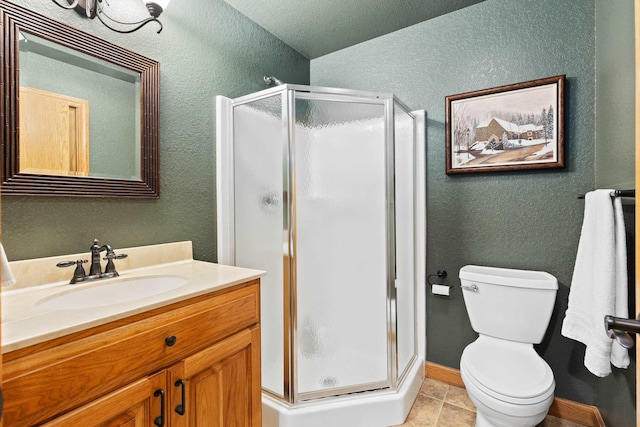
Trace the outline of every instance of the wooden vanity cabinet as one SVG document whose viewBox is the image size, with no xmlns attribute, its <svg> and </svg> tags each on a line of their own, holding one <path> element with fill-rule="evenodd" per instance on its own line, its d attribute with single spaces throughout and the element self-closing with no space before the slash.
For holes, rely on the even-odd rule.
<svg viewBox="0 0 640 427">
<path fill-rule="evenodd" d="M 158 419 L 163 409 L 162 395 L 166 389 L 166 371 L 162 371 L 149 377 L 145 377 L 77 409 L 44 424 L 44 426 L 51 427 L 76 426 L 115 427 L 148 427 L 156 425 L 160 427 L 167 423 Z"/>
<path fill-rule="evenodd" d="M 188 426 L 261 427 L 261 415 L 259 280 L 243 284 L 144 313 L 24 349 L 5 354 L 3 386 L 5 397 L 4 426 L 71 426 L 184 427 Z"/>
</svg>

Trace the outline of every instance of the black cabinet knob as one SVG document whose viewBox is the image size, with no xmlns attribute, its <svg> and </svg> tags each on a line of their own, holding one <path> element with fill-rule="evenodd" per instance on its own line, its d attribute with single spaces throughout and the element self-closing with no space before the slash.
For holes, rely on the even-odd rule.
<svg viewBox="0 0 640 427">
<path fill-rule="evenodd" d="M 166 338 L 165 337 L 165 342 L 168 347 L 171 347 L 175 345 L 177 341 L 177 337 L 172 335 Z"/>
</svg>

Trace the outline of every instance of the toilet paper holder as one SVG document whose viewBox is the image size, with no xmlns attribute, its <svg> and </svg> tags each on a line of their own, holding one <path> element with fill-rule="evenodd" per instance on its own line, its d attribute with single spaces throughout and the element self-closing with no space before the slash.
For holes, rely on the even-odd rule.
<svg viewBox="0 0 640 427">
<path fill-rule="evenodd" d="M 447 272 L 444 270 L 438 270 L 436 274 L 427 275 L 427 283 L 431 288 L 432 294 L 437 295 L 448 297 L 450 296 L 450 290 L 452 286 L 447 284 L 432 283 L 431 280 L 432 277 L 438 277 L 439 279 L 443 279 L 447 277 Z"/>
<path fill-rule="evenodd" d="M 427 275 L 427 282 L 429 285 L 433 285 L 435 284 L 431 282 L 431 278 L 433 277 L 437 277 L 440 279 L 444 279 L 447 277 L 447 273 L 446 270 L 436 270 L 438 271 L 434 274 Z M 447 286 L 449 285 L 445 285 L 443 286 Z"/>
</svg>

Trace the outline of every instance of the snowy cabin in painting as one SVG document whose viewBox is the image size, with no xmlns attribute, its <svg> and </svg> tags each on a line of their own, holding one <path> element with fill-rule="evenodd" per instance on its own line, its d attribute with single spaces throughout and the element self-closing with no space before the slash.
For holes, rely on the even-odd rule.
<svg viewBox="0 0 640 427">
<path fill-rule="evenodd" d="M 506 134 L 509 140 L 532 140 L 540 138 L 543 130 L 543 126 L 537 126 L 533 124 L 529 124 L 519 125 L 500 119 L 494 117 L 487 123 L 478 125 L 476 129 L 476 141 L 492 141 L 490 140 L 500 141 L 503 139 L 503 135 Z"/>
</svg>

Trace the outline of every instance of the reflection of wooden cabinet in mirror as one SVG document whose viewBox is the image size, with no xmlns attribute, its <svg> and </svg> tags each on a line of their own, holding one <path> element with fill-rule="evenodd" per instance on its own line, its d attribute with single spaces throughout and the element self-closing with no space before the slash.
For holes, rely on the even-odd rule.
<svg viewBox="0 0 640 427">
<path fill-rule="evenodd" d="M 159 180 L 159 91 L 160 79 L 158 62 L 94 36 L 53 20 L 6 0 L 0 0 L 0 24 L 4 30 L 0 32 L 0 116 L 2 120 L 0 144 L 3 155 L 1 173 L 1 195 L 32 196 L 107 197 L 150 199 L 159 198 L 160 185 Z M 127 70 L 139 77 L 139 109 L 133 122 L 139 136 L 139 159 L 133 160 L 140 165 L 139 176 L 131 179 L 46 174 L 40 173 L 24 173 L 20 167 L 20 159 L 23 153 L 20 139 L 24 131 L 23 122 L 19 116 L 21 98 L 18 90 L 21 78 L 20 74 L 19 41 L 22 33 L 62 45 L 70 50 Z M 71 94 L 71 96 L 85 98 L 83 95 Z M 93 136 L 94 147 L 97 139 Z M 56 92 L 60 91 L 44 88 Z"/>
<path fill-rule="evenodd" d="M 22 87 L 20 91 L 20 115 L 19 119 L 21 124 L 20 145 L 20 161 L 19 170 L 23 173 L 80 176 L 89 176 L 89 106 L 87 100 L 70 97 L 38 89 Z"/>
</svg>

